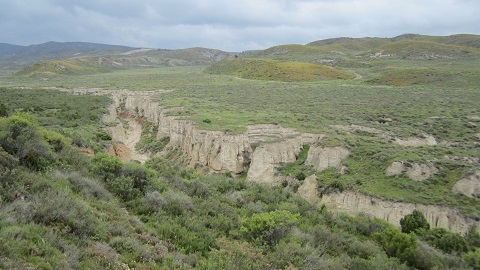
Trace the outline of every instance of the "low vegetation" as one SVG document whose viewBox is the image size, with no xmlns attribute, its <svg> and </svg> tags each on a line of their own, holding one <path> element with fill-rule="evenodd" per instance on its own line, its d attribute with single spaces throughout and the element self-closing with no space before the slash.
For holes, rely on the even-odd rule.
<svg viewBox="0 0 480 270">
<path fill-rule="evenodd" d="M 327 79 L 351 79 L 355 78 L 354 74 L 329 67 L 315 64 L 299 62 L 286 62 L 274 60 L 247 58 L 239 58 L 235 59 L 230 59 L 221 61 L 207 68 L 205 72 L 212 74 L 221 74 L 237 76 L 246 79 L 253 79 L 292 82 L 297 81 L 307 81 Z"/>
<path fill-rule="evenodd" d="M 80 75 L 93 74 L 101 72 L 107 72 L 108 70 L 100 67 L 89 62 L 85 60 L 47 60 L 49 61 L 40 62 L 32 65 L 23 69 L 16 74 L 22 76 L 41 78 L 46 78 L 54 76 L 63 75 Z"/>
<path fill-rule="evenodd" d="M 197 269 L 217 269 L 234 265 L 254 269 L 312 268 L 321 269 L 339 268 L 344 269 L 407 269 L 411 267 L 427 269 L 449 266 L 462 268 L 477 267 L 479 234 L 472 230 L 463 237 L 443 230 L 422 231 L 419 237 L 404 233 L 383 221 L 365 216 L 351 217 L 317 208 L 285 189 L 269 187 L 222 175 L 205 176 L 189 169 L 180 170 L 166 160 L 157 157 L 142 165 L 135 163 L 124 164 L 115 157 L 100 153 L 91 158 L 83 156 L 60 134 L 37 125 L 31 115 L 17 114 L 0 120 L 0 199 L 0 267 L 11 269 L 24 268 L 47 269 L 70 268 L 98 269 L 111 268 Z M 36 147 L 30 148 L 32 142 L 36 142 Z"/>
</svg>

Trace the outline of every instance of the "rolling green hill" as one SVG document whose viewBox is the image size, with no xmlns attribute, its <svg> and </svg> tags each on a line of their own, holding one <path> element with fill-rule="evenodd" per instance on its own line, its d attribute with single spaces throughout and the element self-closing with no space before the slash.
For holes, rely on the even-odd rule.
<svg viewBox="0 0 480 270">
<path fill-rule="evenodd" d="M 275 81 L 307 81 L 331 79 L 352 79 L 356 76 L 352 73 L 339 70 L 329 67 L 315 64 L 298 62 L 287 62 L 275 60 L 252 58 L 242 58 L 238 59 L 234 59 L 226 60 L 216 63 L 204 71 L 211 74 L 223 74 L 235 76 L 246 79 L 272 80 Z"/>
<path fill-rule="evenodd" d="M 73 60 L 50 60 L 42 62 L 37 63 L 25 68 L 15 74 L 20 76 L 35 77 L 46 77 L 60 75 L 81 75 L 92 74 L 101 72 L 105 72 L 108 70 L 93 64 L 92 64 L 84 60 L 77 59 Z"/>
</svg>

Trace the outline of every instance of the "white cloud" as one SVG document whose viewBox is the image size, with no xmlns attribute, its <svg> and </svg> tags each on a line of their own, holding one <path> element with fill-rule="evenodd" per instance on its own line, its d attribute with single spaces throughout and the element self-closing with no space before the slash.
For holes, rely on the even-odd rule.
<svg viewBox="0 0 480 270">
<path fill-rule="evenodd" d="M 236 1 L 206 0 L 198 1 L 176 0 L 82 0 L 14 0 L 0 0 L 0 42 L 4 42 L 24 45 L 49 41 L 83 41 L 160 48 L 181 48 L 199 46 L 234 51 L 263 48 L 286 43 L 305 43 L 320 39 L 343 36 L 361 37 L 366 36 L 389 37 L 405 33 L 414 33 L 438 35 L 445 35 L 457 33 L 473 33 L 480 34 L 480 17 L 477 13 L 480 9 L 480 1 L 466 0 L 411 0 L 395 1 L 373 0 L 252 0 Z"/>
</svg>

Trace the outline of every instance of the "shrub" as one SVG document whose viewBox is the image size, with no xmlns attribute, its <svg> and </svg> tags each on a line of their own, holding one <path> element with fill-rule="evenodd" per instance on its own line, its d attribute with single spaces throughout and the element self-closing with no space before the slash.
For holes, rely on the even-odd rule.
<svg viewBox="0 0 480 270">
<path fill-rule="evenodd" d="M 259 244 L 263 245 L 265 244 L 271 247 L 286 235 L 290 228 L 298 222 L 298 215 L 285 210 L 278 210 L 271 212 L 265 212 L 258 214 L 254 214 L 250 217 L 242 220 L 242 224 L 240 231 L 247 239 Z"/>
<path fill-rule="evenodd" d="M 8 117 L 8 113 L 7 108 L 3 103 L 0 103 L 0 117 Z"/>
<path fill-rule="evenodd" d="M 180 171 L 179 167 L 174 165 L 171 161 L 160 157 L 155 157 L 146 161 L 145 166 L 148 168 L 153 170 L 157 172 L 162 176 L 167 177 L 172 177 L 178 173 L 178 171 Z"/>
<path fill-rule="evenodd" d="M 450 232 L 443 228 L 435 228 L 426 232 L 423 236 L 424 240 L 433 246 L 447 253 L 463 253 L 468 251 L 468 246 L 466 240 L 461 236 L 459 234 Z"/>
<path fill-rule="evenodd" d="M 479 234 L 476 227 L 472 225 L 465 234 L 464 237 L 466 241 L 471 248 L 480 248 L 480 232 Z"/>
<path fill-rule="evenodd" d="M 138 189 L 141 193 L 145 193 L 146 189 L 150 185 L 152 180 L 156 177 L 155 171 L 147 168 L 140 164 L 136 163 L 128 163 L 123 166 L 122 173 L 123 177 L 129 177 L 133 179 L 133 188 Z"/>
<path fill-rule="evenodd" d="M 37 194 L 32 199 L 34 207 L 34 212 L 32 217 L 34 222 L 54 226 L 60 226 L 60 230 L 65 230 L 80 237 L 103 237 L 106 232 L 106 229 L 97 217 L 93 213 L 87 204 L 83 201 L 78 200 L 72 197 L 70 193 L 64 190 L 54 191 L 47 190 Z"/>
<path fill-rule="evenodd" d="M 103 153 L 99 153 L 92 158 L 90 162 L 90 171 L 99 176 L 102 176 L 104 181 L 120 176 L 122 168 L 122 162 L 117 158 Z"/>
<path fill-rule="evenodd" d="M 417 231 L 422 229 L 425 230 L 429 230 L 430 226 L 423 214 L 423 213 L 415 209 L 412 213 L 405 216 L 400 220 L 401 229 L 403 233 L 417 232 Z"/>
<path fill-rule="evenodd" d="M 49 146 L 42 136 L 40 129 L 32 116 L 27 114 L 19 114 L 6 118 L 0 118 L 0 146 L 8 153 L 19 159 L 20 164 L 28 167 L 34 170 L 43 170 L 55 161 L 53 154 Z"/>
<path fill-rule="evenodd" d="M 112 195 L 101 185 L 95 180 L 91 178 L 82 175 L 76 172 L 67 173 L 56 171 L 54 174 L 54 178 L 60 179 L 63 178 L 67 179 L 70 183 L 73 191 L 80 193 L 87 198 L 93 197 L 98 199 L 107 201 L 111 199 Z"/>
<path fill-rule="evenodd" d="M 181 216 L 182 215 L 187 211 L 192 211 L 193 209 L 193 205 L 192 201 L 190 197 L 184 193 L 179 191 L 178 192 L 170 190 L 166 192 L 162 194 L 162 195 L 165 200 L 165 202 L 161 208 L 171 215 L 177 216 Z"/>
<path fill-rule="evenodd" d="M 475 270 L 480 270 L 480 249 L 477 249 L 475 250 L 465 254 L 464 257 L 465 261 Z"/>
<path fill-rule="evenodd" d="M 406 234 L 401 232 L 395 228 L 389 227 L 380 233 L 375 233 L 374 236 L 381 245 L 389 257 L 395 257 L 399 259 L 403 262 L 406 262 L 412 265 L 414 257 L 417 244 L 417 240 L 415 234 Z"/>
</svg>

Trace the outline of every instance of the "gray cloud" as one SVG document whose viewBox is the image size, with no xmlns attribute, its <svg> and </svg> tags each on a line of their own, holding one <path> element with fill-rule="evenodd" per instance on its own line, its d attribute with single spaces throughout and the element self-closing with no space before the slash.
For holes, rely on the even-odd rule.
<svg viewBox="0 0 480 270">
<path fill-rule="evenodd" d="M 480 9 L 480 1 L 468 0 L 411 0 L 395 1 L 373 0 L 250 0 L 236 1 L 206 0 L 198 1 L 176 0 L 85 0 L 81 1 L 69 0 L 0 0 L 0 42 L 4 42 L 25 45 L 51 41 L 82 41 L 143 47 L 166 48 L 182 48 L 198 46 L 234 51 L 264 48 L 280 44 L 305 43 L 320 39 L 343 36 L 359 37 L 368 36 L 390 37 L 405 33 L 444 35 L 459 33 L 480 33 L 480 18 L 477 13 Z"/>
</svg>

